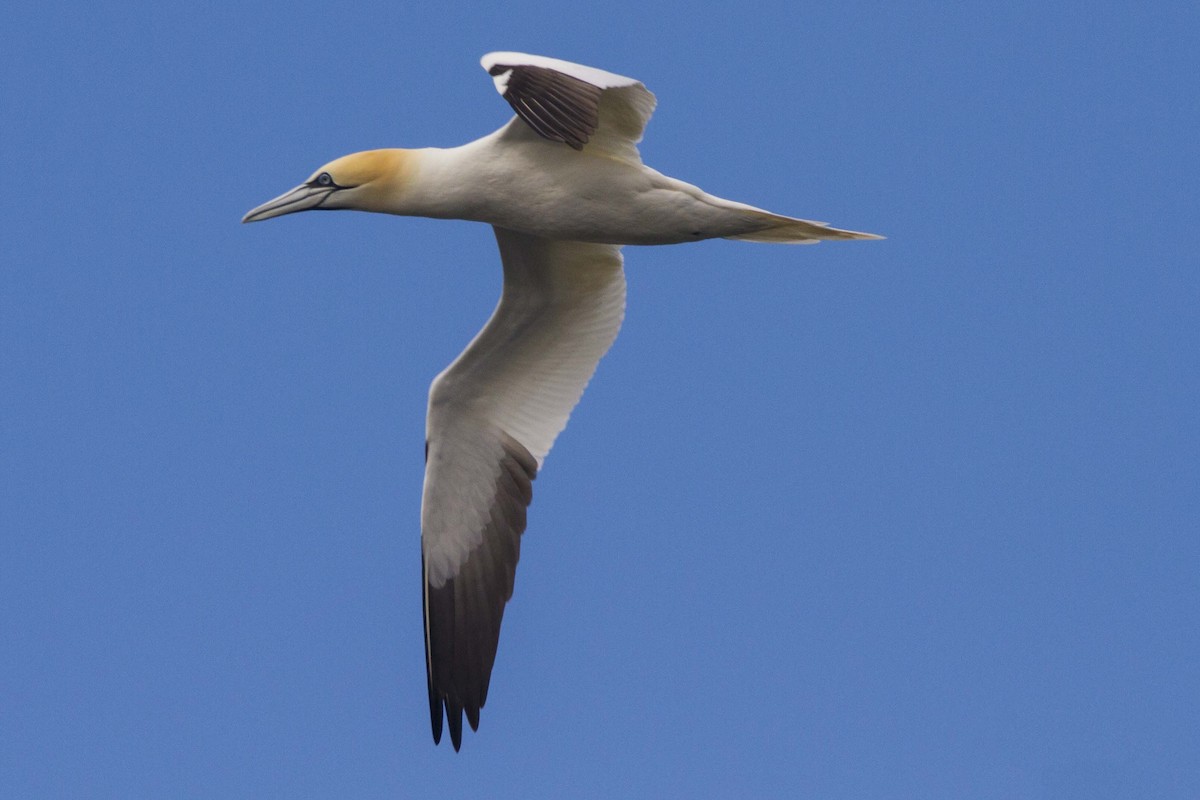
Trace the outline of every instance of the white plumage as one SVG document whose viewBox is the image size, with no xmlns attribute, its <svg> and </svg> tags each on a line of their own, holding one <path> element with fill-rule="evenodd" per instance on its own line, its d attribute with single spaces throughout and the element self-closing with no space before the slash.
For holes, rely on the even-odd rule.
<svg viewBox="0 0 1200 800">
<path fill-rule="evenodd" d="M 318 169 L 305 183 L 247 213 L 245 223 L 305 210 L 347 209 L 481 221 L 494 227 L 504 270 L 504 293 L 490 320 L 460 356 L 434 380 L 429 397 L 422 527 L 427 675 L 434 741 L 448 723 L 455 750 L 461 743 L 463 713 L 475 729 L 486 698 L 505 603 L 510 598 L 533 480 L 621 325 L 626 297 L 620 245 L 677 243 L 719 237 L 781 243 L 811 243 L 824 239 L 874 239 L 879 237 L 776 214 L 715 196 L 644 166 L 636 146 L 655 107 L 655 96 L 636 80 L 558 59 L 499 51 L 480 61 L 518 116 L 496 132 L 460 147 L 374 150 L 344 156 Z"/>
</svg>

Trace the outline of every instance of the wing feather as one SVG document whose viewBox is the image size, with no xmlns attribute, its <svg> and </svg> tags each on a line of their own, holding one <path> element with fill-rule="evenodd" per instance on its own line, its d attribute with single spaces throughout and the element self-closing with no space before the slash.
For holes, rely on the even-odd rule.
<svg viewBox="0 0 1200 800">
<path fill-rule="evenodd" d="M 493 78 L 497 89 L 523 122 L 539 136 L 550 141 L 564 143 L 576 150 L 587 148 L 620 158 L 641 163 L 636 146 L 655 107 L 655 97 L 640 82 L 634 79 L 566 61 L 520 53 L 499 52 L 486 54 L 480 63 Z"/>
<path fill-rule="evenodd" d="M 445 718 L 455 750 L 461 746 L 463 713 L 474 730 L 486 698 L 505 605 L 511 597 L 533 479 L 602 357 L 614 340 L 623 318 L 625 285 L 619 246 L 547 240 L 496 228 L 505 277 L 501 299 L 490 320 L 462 354 L 432 383 L 427 426 L 427 463 L 422 508 L 422 553 L 428 690 L 434 741 L 440 741 Z"/>
</svg>

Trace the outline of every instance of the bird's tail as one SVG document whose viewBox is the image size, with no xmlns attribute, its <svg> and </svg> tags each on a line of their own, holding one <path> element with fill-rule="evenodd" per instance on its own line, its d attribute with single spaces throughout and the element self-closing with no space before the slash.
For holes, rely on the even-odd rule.
<svg viewBox="0 0 1200 800">
<path fill-rule="evenodd" d="M 801 244 L 812 244 L 822 240 L 870 240 L 886 238 L 875 234 L 851 231 L 831 227 L 826 223 L 799 219 L 763 212 L 757 212 L 757 216 L 765 223 L 762 229 L 743 234 L 725 237 L 731 239 L 770 243 Z"/>
</svg>

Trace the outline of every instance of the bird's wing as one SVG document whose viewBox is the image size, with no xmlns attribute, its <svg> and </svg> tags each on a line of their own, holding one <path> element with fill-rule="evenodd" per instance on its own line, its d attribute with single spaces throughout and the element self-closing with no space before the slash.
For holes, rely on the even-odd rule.
<svg viewBox="0 0 1200 800">
<path fill-rule="evenodd" d="M 543 239 L 495 228 L 505 276 L 501 298 L 490 320 L 465 350 L 431 385 L 427 423 L 426 468 L 422 508 L 422 543 L 427 674 L 433 737 L 440 742 L 444 708 L 455 750 L 460 747 L 464 710 L 472 729 L 477 729 L 479 712 L 485 702 L 505 604 L 511 596 L 532 481 L 602 357 L 617 335 L 624 313 L 625 283 L 619 246 Z"/>
<path fill-rule="evenodd" d="M 639 163 L 640 159 L 636 146 L 655 107 L 656 99 L 638 80 L 561 60 L 519 53 L 496 52 L 485 55 L 481 61 L 483 68 L 492 76 L 497 89 L 525 124 L 544 139 L 564 143 L 579 151 L 585 147 Z"/>
</svg>

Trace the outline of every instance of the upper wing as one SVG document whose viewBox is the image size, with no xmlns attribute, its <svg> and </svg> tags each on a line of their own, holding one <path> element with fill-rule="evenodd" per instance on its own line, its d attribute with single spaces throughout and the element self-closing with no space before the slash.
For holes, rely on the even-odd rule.
<svg viewBox="0 0 1200 800">
<path fill-rule="evenodd" d="M 615 338 L 624 315 L 625 285 L 619 246 L 548 240 L 497 228 L 495 232 L 505 270 L 502 297 L 490 320 L 460 356 L 431 385 L 427 425 L 426 470 L 422 509 L 422 542 L 427 673 L 434 741 L 440 741 L 444 708 L 455 750 L 460 748 L 464 710 L 473 730 L 486 697 L 505 603 L 510 598 L 532 481 L 602 357 Z"/>
<path fill-rule="evenodd" d="M 636 147 L 656 104 L 656 98 L 637 80 L 562 60 L 519 53 L 498 52 L 485 55 L 480 62 L 493 78 L 497 89 L 524 122 L 539 135 L 552 141 L 565 143 L 578 151 L 587 145 L 615 156 L 640 162 Z"/>
</svg>

